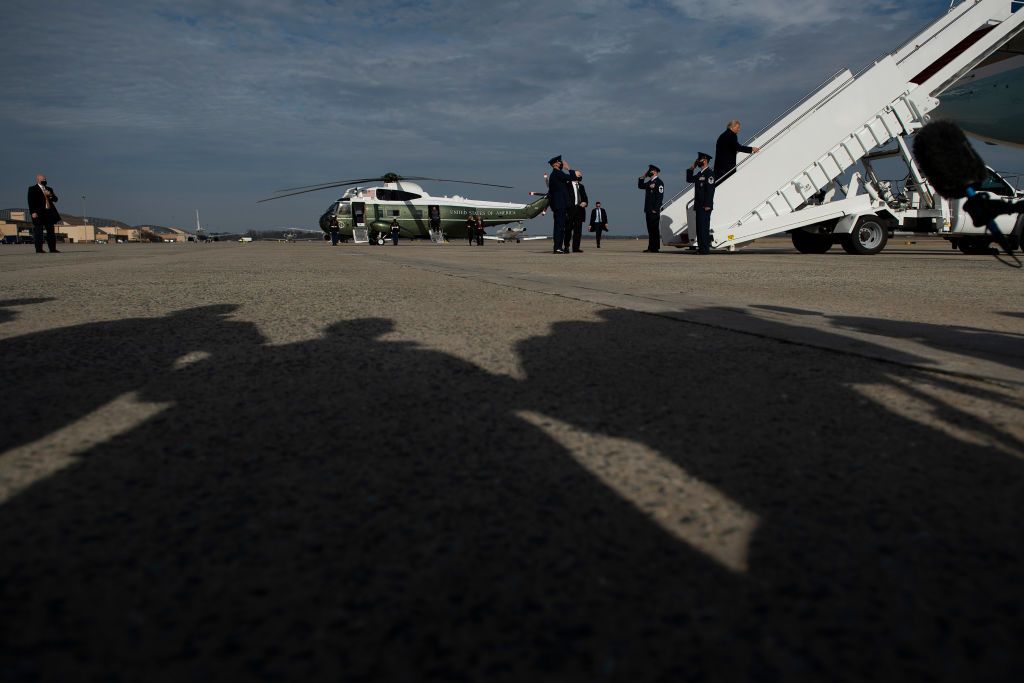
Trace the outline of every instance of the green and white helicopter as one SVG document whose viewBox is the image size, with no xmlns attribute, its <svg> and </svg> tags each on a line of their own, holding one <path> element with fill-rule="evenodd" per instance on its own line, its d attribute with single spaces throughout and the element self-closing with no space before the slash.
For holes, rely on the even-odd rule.
<svg viewBox="0 0 1024 683">
<path fill-rule="evenodd" d="M 459 196 L 433 196 L 426 192 L 416 181 L 453 182 L 511 189 L 507 186 L 467 181 L 410 176 L 406 178 L 392 172 L 379 177 L 349 180 L 279 190 L 277 195 L 259 201 L 263 202 L 306 193 L 342 187 L 347 188 L 342 196 L 331 204 L 319 219 L 319 227 L 328 235 L 332 216 L 337 222 L 340 237 L 358 242 L 383 245 L 390 232 L 392 221 L 397 219 L 400 229 L 400 236 L 406 238 L 417 237 L 440 241 L 447 237 L 458 238 L 467 236 L 467 218 L 479 215 L 485 227 L 519 224 L 500 231 L 498 241 L 540 239 L 546 237 L 527 237 L 522 223 L 545 212 L 549 204 L 546 195 L 528 204 L 476 200 Z M 384 182 L 383 186 L 362 186 L 374 182 Z"/>
</svg>

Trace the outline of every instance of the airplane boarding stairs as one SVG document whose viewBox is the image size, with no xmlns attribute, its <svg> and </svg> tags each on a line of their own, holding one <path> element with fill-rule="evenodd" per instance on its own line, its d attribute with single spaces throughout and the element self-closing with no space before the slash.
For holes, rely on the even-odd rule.
<svg viewBox="0 0 1024 683">
<path fill-rule="evenodd" d="M 940 104 L 936 97 L 1024 28 L 1024 2 L 1005 0 L 964 0 L 895 52 L 889 54 L 856 76 L 848 70 L 839 72 L 747 144 L 761 148 L 759 153 L 747 156 L 717 188 L 712 219 L 712 249 L 730 249 L 752 240 L 868 210 L 873 199 L 863 194 L 815 206 L 813 198 L 873 150 L 895 139 L 906 153 L 906 137 L 927 123 L 928 114 Z M 693 186 L 666 203 L 661 216 L 661 234 L 664 244 L 677 245 L 693 242 Z"/>
</svg>

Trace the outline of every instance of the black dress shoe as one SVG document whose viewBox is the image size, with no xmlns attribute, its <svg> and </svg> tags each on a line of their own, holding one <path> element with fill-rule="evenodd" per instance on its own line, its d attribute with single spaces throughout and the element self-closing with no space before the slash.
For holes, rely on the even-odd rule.
<svg viewBox="0 0 1024 683">
<path fill-rule="evenodd" d="M 562 254 L 567 253 L 561 249 L 555 249 L 553 252 L 553 253 L 558 254 Z"/>
<path fill-rule="evenodd" d="M 55 249 L 51 250 L 50 249 L 50 253 L 62 253 L 59 250 Z"/>
<path fill-rule="evenodd" d="M 659 253 L 659 250 L 644 249 L 643 253 Z"/>
<path fill-rule="evenodd" d="M 581 253 L 584 251 L 581 249 L 574 249 L 573 252 L 576 253 Z"/>
</svg>

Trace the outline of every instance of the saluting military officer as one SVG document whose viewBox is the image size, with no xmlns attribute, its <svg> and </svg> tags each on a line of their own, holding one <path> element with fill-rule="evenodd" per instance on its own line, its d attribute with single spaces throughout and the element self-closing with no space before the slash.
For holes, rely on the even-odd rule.
<svg viewBox="0 0 1024 683">
<path fill-rule="evenodd" d="M 638 189 L 645 190 L 645 197 L 644 210 L 649 240 L 648 248 L 643 253 L 658 253 L 660 249 L 660 217 L 664 195 L 664 183 L 659 177 L 660 169 L 651 163 L 647 173 L 638 179 Z"/>
<path fill-rule="evenodd" d="M 709 164 L 712 157 L 706 153 L 700 152 L 695 162 L 686 172 L 686 180 L 694 185 L 695 192 L 694 209 L 696 216 L 695 220 L 699 254 L 709 254 L 711 242 L 710 235 L 710 225 L 711 213 L 714 207 L 715 175 Z"/>
<path fill-rule="evenodd" d="M 573 176 L 568 173 L 570 166 L 560 155 L 550 159 L 548 163 L 552 168 L 550 175 L 545 174 L 545 179 L 548 185 L 549 206 L 553 215 L 553 253 L 562 254 L 567 252 L 563 248 L 564 237 L 567 224 L 567 214 L 572 202 L 573 193 L 569 186 Z"/>
</svg>

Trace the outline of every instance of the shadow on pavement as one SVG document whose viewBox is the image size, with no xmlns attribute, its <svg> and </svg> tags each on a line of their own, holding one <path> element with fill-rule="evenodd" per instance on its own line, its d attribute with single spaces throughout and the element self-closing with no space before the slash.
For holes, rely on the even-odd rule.
<svg viewBox="0 0 1024 683">
<path fill-rule="evenodd" d="M 35 352 L 41 363 L 9 369 L 5 395 L 28 416 L 0 435 L 0 467 L 39 443 L 59 450 L 63 433 L 87 434 L 99 413 L 122 427 L 0 504 L 0 677 L 4 680 L 580 680 L 1005 680 L 1024 665 L 1023 460 L 1007 434 L 995 444 L 956 436 L 977 426 L 977 417 L 936 398 L 957 387 L 916 371 L 618 310 L 605 311 L 600 322 L 565 322 L 517 347 L 526 380 L 492 375 L 458 357 L 382 338 L 394 325 L 385 319 L 346 320 L 331 326 L 319 340 L 270 347 L 254 325 L 229 319 L 233 306 L 210 306 L 167 316 L 79 326 L 0 341 L 4 357 Z M 631 491 L 637 472 L 615 464 L 635 450 L 661 471 L 686 473 L 691 491 L 715 491 L 756 519 L 742 568 L 722 561 L 708 547 L 729 542 L 730 528 L 717 528 L 714 496 L 693 501 L 710 538 L 675 534 L 694 520 L 666 518 L 657 486 Z M 912 399 L 939 413 L 945 430 L 872 397 L 905 389 L 907 381 L 923 388 Z M 96 351 L 76 365 L 59 367 L 45 360 L 69 344 Z M 119 421 L 116 406 L 158 405 L 142 423 Z M 590 469 L 596 455 L 606 458 L 607 470 Z M 32 457 L 52 457 L 41 445 Z"/>
<path fill-rule="evenodd" d="M 52 301 L 52 298 L 43 297 L 41 298 L 34 298 L 16 299 L 0 300 L 0 324 L 11 321 L 17 317 L 17 312 L 10 309 Z"/>
<path fill-rule="evenodd" d="M 982 359 L 1014 368 L 1024 368 L 1024 355 L 1020 352 L 1024 343 L 1024 334 L 986 330 L 977 328 L 854 316 L 834 315 L 816 311 L 769 305 L 753 305 L 751 308 L 803 316 L 819 316 L 827 320 L 838 329 L 846 329 L 882 337 L 912 340 L 934 349 Z M 1010 316 L 1015 314 L 1003 313 Z"/>
</svg>

